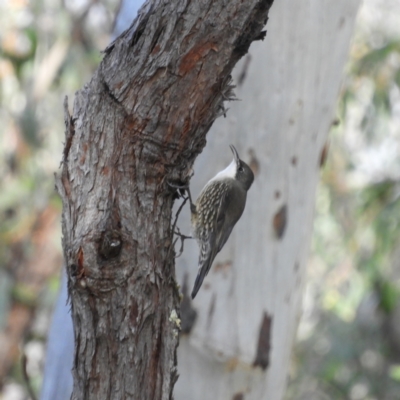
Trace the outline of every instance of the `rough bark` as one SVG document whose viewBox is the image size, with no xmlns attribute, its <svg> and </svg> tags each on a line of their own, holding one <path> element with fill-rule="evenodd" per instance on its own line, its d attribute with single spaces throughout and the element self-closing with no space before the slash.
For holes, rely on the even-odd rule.
<svg viewBox="0 0 400 400">
<path fill-rule="evenodd" d="M 158 1 L 146 3 L 131 27 L 105 50 L 104 58 L 90 82 L 76 94 L 72 115 L 65 102 L 66 136 L 62 171 L 57 187 L 63 201 L 63 246 L 66 263 L 74 326 L 75 342 L 73 399 L 170 399 L 176 377 L 176 351 L 179 328 L 179 293 L 175 280 L 171 225 L 172 207 L 175 195 L 168 182 L 185 182 L 189 179 L 194 158 L 204 147 L 206 133 L 223 106 L 223 102 L 230 94 L 230 72 L 235 64 L 259 35 L 267 19 L 268 11 L 272 1 Z"/>
</svg>

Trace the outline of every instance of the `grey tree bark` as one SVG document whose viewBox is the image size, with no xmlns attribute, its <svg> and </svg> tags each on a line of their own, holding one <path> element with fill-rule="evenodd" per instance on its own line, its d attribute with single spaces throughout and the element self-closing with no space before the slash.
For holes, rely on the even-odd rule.
<svg viewBox="0 0 400 400">
<path fill-rule="evenodd" d="M 176 378 L 176 352 L 179 330 L 179 291 L 175 281 L 173 239 L 171 225 L 172 207 L 176 192 L 167 184 L 187 182 L 190 177 L 193 161 L 205 145 L 205 136 L 230 93 L 230 73 L 234 65 L 247 51 L 252 41 L 258 39 L 273 1 L 168 1 L 154 0 L 145 4 L 131 27 L 105 50 L 104 58 L 90 82 L 76 94 L 72 114 L 65 101 L 66 137 L 61 175 L 56 184 L 63 201 L 63 245 L 74 326 L 75 350 L 73 370 L 74 382 L 72 399 L 170 399 Z"/>
</svg>

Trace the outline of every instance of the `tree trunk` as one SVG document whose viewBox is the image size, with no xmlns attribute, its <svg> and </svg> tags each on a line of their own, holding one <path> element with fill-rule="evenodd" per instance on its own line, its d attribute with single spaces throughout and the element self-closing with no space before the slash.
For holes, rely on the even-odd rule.
<svg viewBox="0 0 400 400">
<path fill-rule="evenodd" d="M 170 399 L 176 377 L 176 351 L 179 329 L 179 291 L 175 281 L 173 241 L 171 226 L 172 206 L 176 192 L 167 184 L 188 182 L 194 158 L 203 148 L 207 131 L 223 108 L 223 102 L 230 94 L 230 72 L 235 64 L 247 51 L 252 41 L 259 38 L 272 1 L 164 1 L 158 0 L 146 3 L 131 27 L 105 50 L 104 59 L 90 82 L 76 94 L 72 116 L 65 102 L 66 137 L 62 171 L 57 187 L 63 201 L 63 245 L 74 326 L 75 342 L 73 399 Z"/>
<path fill-rule="evenodd" d="M 300 2 L 280 0 L 271 9 L 267 40 L 252 46 L 251 51 L 237 66 L 233 75 L 238 86 L 236 92 L 241 101 L 232 103 L 226 119 L 218 119 L 209 134 L 206 151 L 196 161 L 191 187 L 193 197 L 197 195 L 206 181 L 230 162 L 229 142 L 236 146 L 241 157 L 252 166 L 256 174 L 255 182 L 249 192 L 245 211 L 224 248 L 219 255 L 194 302 L 185 299 L 182 309 L 182 323 L 188 335 L 181 338 L 178 354 L 178 371 L 180 375 L 175 391 L 175 400 L 263 400 L 280 400 L 284 395 L 292 345 L 298 321 L 306 272 L 307 257 L 312 233 L 316 186 L 330 126 L 335 117 L 335 107 L 359 1 L 308 0 Z M 197 273 L 198 250 L 195 243 L 185 243 L 185 251 L 177 263 L 177 273 L 184 289 L 189 291 Z M 181 220 L 181 231 L 189 229 L 189 214 L 185 213 L 188 221 Z"/>
</svg>

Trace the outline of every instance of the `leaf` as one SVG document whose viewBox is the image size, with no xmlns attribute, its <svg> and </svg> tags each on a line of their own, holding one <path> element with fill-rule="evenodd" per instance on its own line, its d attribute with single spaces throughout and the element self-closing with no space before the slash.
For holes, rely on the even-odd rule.
<svg viewBox="0 0 400 400">
<path fill-rule="evenodd" d="M 364 56 L 356 63 L 354 68 L 357 75 L 373 75 L 377 73 L 380 67 L 385 63 L 388 56 L 392 53 L 400 50 L 400 42 L 394 41 L 395 42 L 390 42 L 384 46 L 378 49 L 374 49 L 369 52 Z"/>
<path fill-rule="evenodd" d="M 387 313 L 391 313 L 394 309 L 398 301 L 399 295 L 399 291 L 395 285 L 388 281 L 381 281 L 379 285 L 380 308 Z"/>
</svg>

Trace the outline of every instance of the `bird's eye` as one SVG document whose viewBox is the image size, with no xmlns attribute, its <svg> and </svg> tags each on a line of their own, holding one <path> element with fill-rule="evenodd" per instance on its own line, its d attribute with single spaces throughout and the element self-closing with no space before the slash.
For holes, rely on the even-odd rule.
<svg viewBox="0 0 400 400">
<path fill-rule="evenodd" d="M 244 169 L 241 165 L 238 169 L 239 172 L 243 172 L 244 170 Z"/>
</svg>

